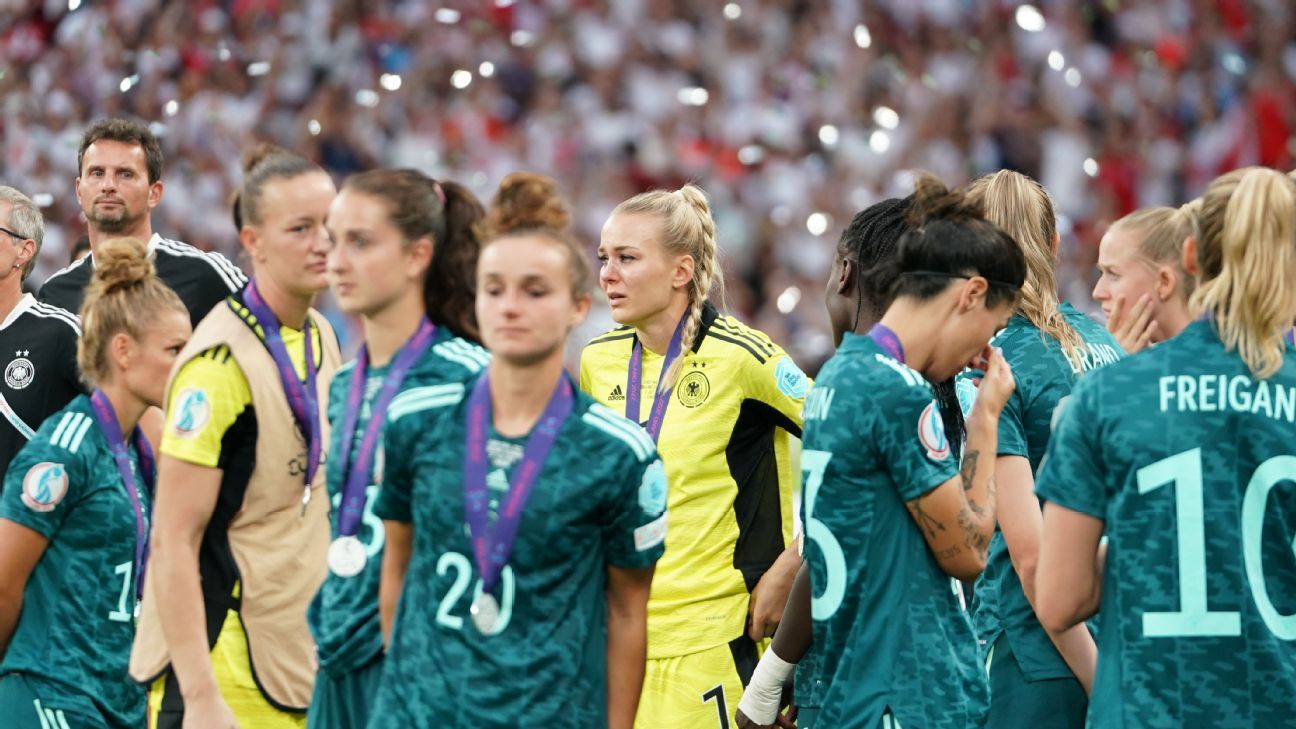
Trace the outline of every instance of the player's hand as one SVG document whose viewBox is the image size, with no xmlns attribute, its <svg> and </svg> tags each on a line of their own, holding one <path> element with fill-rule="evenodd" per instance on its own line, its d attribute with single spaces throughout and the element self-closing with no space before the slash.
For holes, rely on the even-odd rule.
<svg viewBox="0 0 1296 729">
<path fill-rule="evenodd" d="M 771 636 L 781 619 L 786 602 L 800 565 L 800 557 L 795 550 L 785 550 L 770 568 L 762 576 L 753 590 L 749 601 L 748 620 L 748 635 L 754 643 Z"/>
<path fill-rule="evenodd" d="M 219 694 L 215 693 L 208 697 L 186 700 L 182 729 L 239 729 L 239 725 L 232 712 Z"/>
<path fill-rule="evenodd" d="M 984 374 L 978 386 L 978 392 L 973 412 L 982 412 L 997 419 L 1008 399 L 1015 389 L 1015 380 L 1010 366 L 1004 357 L 1000 349 L 987 345 L 977 357 L 973 359 L 971 365 L 981 369 Z"/>
<path fill-rule="evenodd" d="M 1129 311 L 1125 311 L 1126 300 L 1123 295 L 1116 297 L 1113 309 L 1107 323 L 1107 328 L 1126 352 L 1132 354 L 1148 347 L 1158 332 L 1157 322 L 1153 320 L 1153 308 L 1151 295 L 1143 294 Z"/>
</svg>

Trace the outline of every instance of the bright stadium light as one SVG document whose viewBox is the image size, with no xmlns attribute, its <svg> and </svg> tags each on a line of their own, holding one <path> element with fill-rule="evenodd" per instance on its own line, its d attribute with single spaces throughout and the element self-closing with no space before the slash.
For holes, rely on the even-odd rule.
<svg viewBox="0 0 1296 729">
<path fill-rule="evenodd" d="M 515 46 L 522 47 L 531 46 L 534 42 L 534 34 L 528 31 L 522 30 L 515 30 L 510 35 L 510 43 Z"/>
<path fill-rule="evenodd" d="M 1093 177 L 1097 175 L 1099 171 L 1099 166 L 1096 160 L 1092 158 L 1086 158 L 1083 163 L 1082 168 L 1086 175 Z"/>
<path fill-rule="evenodd" d="M 885 106 L 879 106 L 873 113 L 874 122 L 879 126 L 887 130 L 893 130 L 898 127 L 900 119 L 898 113 L 892 108 Z"/>
<path fill-rule="evenodd" d="M 361 89 L 356 92 L 354 99 L 356 104 L 371 108 L 376 107 L 379 102 L 379 98 L 378 93 L 371 89 Z"/>
<path fill-rule="evenodd" d="M 689 106 L 702 106 L 706 104 L 709 99 L 709 94 L 706 89 L 699 87 L 683 87 L 677 94 L 678 103 Z"/>
<path fill-rule="evenodd" d="M 485 61 L 480 64 L 478 70 L 479 75 L 485 78 L 489 78 L 493 76 L 495 72 L 495 67 L 493 63 L 489 61 Z"/>
<path fill-rule="evenodd" d="M 465 89 L 472 83 L 473 77 L 470 71 L 463 69 L 458 69 L 451 75 L 451 84 L 457 89 Z"/>
<path fill-rule="evenodd" d="M 748 166 L 752 166 L 761 162 L 765 156 L 765 150 L 760 145 L 754 144 L 749 144 L 740 148 L 738 152 L 738 158 L 741 163 Z"/>
<path fill-rule="evenodd" d="M 392 73 L 385 73 L 381 75 L 379 82 L 382 87 L 389 91 L 395 91 L 401 88 L 402 83 L 402 79 L 400 75 Z"/>
<path fill-rule="evenodd" d="M 435 20 L 440 23 L 450 25 L 458 23 L 461 17 L 461 13 L 457 10 L 443 7 L 436 10 L 434 14 Z"/>
<path fill-rule="evenodd" d="M 68 8 L 69 12 L 77 10 L 81 4 L 81 0 L 68 0 Z"/>
<path fill-rule="evenodd" d="M 806 228 L 811 235 L 818 236 L 823 235 L 829 226 L 830 222 L 830 218 L 826 213 L 820 212 L 814 212 L 806 219 Z"/>
<path fill-rule="evenodd" d="M 1041 31 L 1045 28 L 1046 24 L 1044 17 L 1036 7 L 1028 4 L 1023 4 L 1017 8 L 1015 15 L 1015 19 L 1018 26 L 1023 30 L 1030 32 L 1037 32 Z"/>
<path fill-rule="evenodd" d="M 49 193 L 37 193 L 31 196 L 33 203 L 42 208 L 50 207 L 54 202 L 54 196 Z"/>
<path fill-rule="evenodd" d="M 308 131 L 313 136 L 317 136 L 322 132 L 322 127 L 319 121 L 312 118 L 308 123 Z"/>
<path fill-rule="evenodd" d="M 1061 71 L 1065 65 L 1065 57 L 1060 51 L 1054 50 L 1049 53 L 1047 61 L 1050 68 L 1056 71 Z"/>
<path fill-rule="evenodd" d="M 1064 79 L 1067 84 L 1072 87 L 1075 88 L 1079 87 L 1082 81 L 1082 76 L 1080 71 L 1074 67 L 1069 67 L 1064 74 Z"/>
<path fill-rule="evenodd" d="M 247 75 L 251 77 L 257 77 L 265 75 L 269 73 L 271 69 L 271 65 L 269 62 L 259 61 L 251 63 L 247 66 L 246 71 Z"/>
<path fill-rule="evenodd" d="M 871 34 L 867 27 L 863 24 L 859 24 L 854 27 L 853 36 L 855 44 L 862 49 L 868 49 L 871 45 Z"/>
<path fill-rule="evenodd" d="M 124 93 L 128 92 L 131 88 L 139 82 L 140 78 L 138 74 L 134 74 L 123 78 L 119 85 L 120 91 Z"/>
<path fill-rule="evenodd" d="M 499 8 L 505 8 L 510 7 L 515 4 L 516 0 L 495 0 L 495 6 Z"/>
<path fill-rule="evenodd" d="M 787 314 L 794 310 L 801 298 L 801 292 L 797 286 L 790 286 L 778 296 L 776 303 L 778 309 L 781 313 Z"/>
<path fill-rule="evenodd" d="M 883 154 L 889 150 L 891 141 L 889 134 L 885 131 L 880 129 L 875 131 L 870 135 L 869 142 L 870 149 L 877 154 Z"/>
<path fill-rule="evenodd" d="M 742 11 L 741 6 L 734 2 L 730 2 L 725 5 L 723 9 L 724 17 L 730 20 L 735 20 L 741 17 Z"/>
<path fill-rule="evenodd" d="M 164 110 L 165 114 L 170 117 L 174 117 L 178 113 L 179 105 L 178 100 L 172 99 L 165 103 Z"/>
<path fill-rule="evenodd" d="M 838 128 L 830 124 L 825 124 L 818 129 L 818 136 L 821 143 L 828 147 L 833 147 L 838 143 L 840 135 Z"/>
</svg>

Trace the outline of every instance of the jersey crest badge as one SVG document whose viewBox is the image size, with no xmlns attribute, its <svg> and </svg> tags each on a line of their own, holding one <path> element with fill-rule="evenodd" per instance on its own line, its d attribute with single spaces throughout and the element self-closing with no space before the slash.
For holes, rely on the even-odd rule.
<svg viewBox="0 0 1296 729">
<path fill-rule="evenodd" d="M 663 464 L 660 460 L 655 460 L 646 470 L 643 476 L 638 494 L 639 505 L 642 511 L 649 514 L 659 514 L 665 511 L 667 506 L 668 486 Z"/>
<path fill-rule="evenodd" d="M 179 437 L 187 438 L 197 436 L 210 420 L 211 412 L 210 400 L 203 389 L 190 387 L 181 391 L 176 401 L 175 413 L 172 420 L 172 431 Z"/>
<path fill-rule="evenodd" d="M 25 388 L 31 384 L 34 378 L 34 365 L 28 357 L 30 354 L 29 350 L 19 350 L 15 352 L 16 358 L 9 363 L 5 370 L 5 382 L 11 388 L 16 390 Z"/>
<path fill-rule="evenodd" d="M 776 364 L 775 375 L 777 389 L 786 396 L 796 399 L 804 398 L 808 387 L 808 379 L 790 357 L 785 357 Z"/>
<path fill-rule="evenodd" d="M 709 396 L 710 387 L 708 378 L 700 371 L 695 370 L 688 373 L 681 378 L 676 389 L 679 402 L 686 407 L 694 408 L 704 403 Z"/>
<path fill-rule="evenodd" d="M 21 499 L 25 505 L 38 512 L 48 512 L 53 510 L 64 497 L 68 489 L 68 478 L 63 464 L 48 462 L 41 462 L 30 468 L 24 478 Z"/>
<path fill-rule="evenodd" d="M 920 416 L 918 424 L 918 433 L 919 439 L 926 451 L 927 457 L 934 461 L 944 461 L 950 457 L 950 448 L 939 409 L 934 401 L 927 405 Z"/>
</svg>

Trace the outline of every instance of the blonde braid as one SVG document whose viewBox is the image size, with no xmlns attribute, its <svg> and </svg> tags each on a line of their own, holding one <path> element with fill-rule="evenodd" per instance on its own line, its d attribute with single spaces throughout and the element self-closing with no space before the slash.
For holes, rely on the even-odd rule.
<svg viewBox="0 0 1296 729">
<path fill-rule="evenodd" d="M 686 206 L 677 206 L 676 215 L 680 217 L 682 222 L 690 218 L 682 227 L 694 228 L 687 237 L 692 239 L 689 252 L 694 260 L 693 278 L 688 288 L 689 308 L 685 315 L 687 319 L 683 328 L 681 353 L 665 374 L 658 386 L 659 392 L 675 385 L 682 373 L 685 356 L 691 349 L 702 324 L 702 310 L 709 297 L 713 284 L 717 285 L 717 292 L 723 304 L 723 275 L 718 266 L 716 238 L 716 228 L 705 193 L 696 185 L 688 184 L 670 196 L 683 202 Z"/>
</svg>

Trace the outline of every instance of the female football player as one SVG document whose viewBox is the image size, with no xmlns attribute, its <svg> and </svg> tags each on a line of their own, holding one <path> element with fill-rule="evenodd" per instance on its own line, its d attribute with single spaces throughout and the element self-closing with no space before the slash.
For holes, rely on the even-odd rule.
<svg viewBox="0 0 1296 729">
<path fill-rule="evenodd" d="M 1200 203 L 1190 203 L 1181 208 L 1155 207 L 1135 211 L 1112 224 L 1100 242 L 1098 265 L 1100 276 L 1093 291 L 1093 299 L 1100 303 L 1108 319 L 1108 328 L 1127 352 L 1132 353 L 1178 334 L 1192 319 L 1188 304 L 1195 280 L 1182 267 L 1182 251 L 1185 240 L 1193 234 L 1193 210 Z"/>
</svg>

